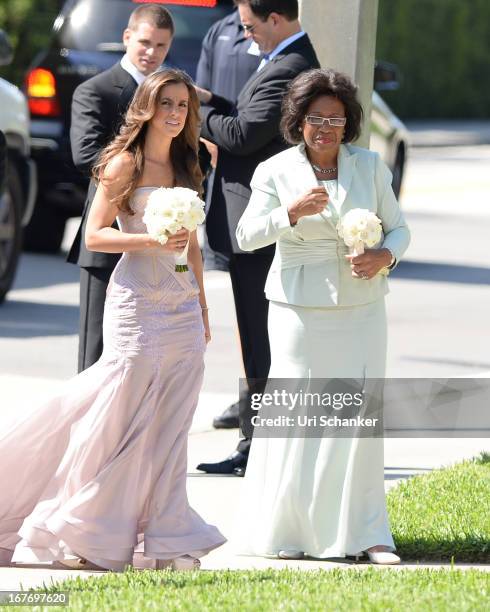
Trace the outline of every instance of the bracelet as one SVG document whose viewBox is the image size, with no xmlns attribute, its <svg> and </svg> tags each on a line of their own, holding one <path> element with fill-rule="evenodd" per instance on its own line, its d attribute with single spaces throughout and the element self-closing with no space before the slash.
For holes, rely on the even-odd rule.
<svg viewBox="0 0 490 612">
<path fill-rule="evenodd" d="M 204 311 L 208 311 L 209 309 L 209 307 L 207 306 L 201 306 L 201 310 Z"/>
<path fill-rule="evenodd" d="M 387 268 L 391 270 L 394 266 L 396 262 L 396 258 L 392 251 L 389 248 L 385 247 L 389 252 L 391 255 L 391 260 L 387 267 Z"/>
</svg>

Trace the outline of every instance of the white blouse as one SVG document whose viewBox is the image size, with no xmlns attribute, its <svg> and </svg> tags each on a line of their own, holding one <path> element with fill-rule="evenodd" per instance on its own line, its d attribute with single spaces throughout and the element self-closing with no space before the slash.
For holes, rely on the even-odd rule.
<svg viewBox="0 0 490 612">
<path fill-rule="evenodd" d="M 329 197 L 329 205 L 333 205 L 338 216 L 339 213 L 340 205 L 338 195 L 338 179 L 330 179 L 328 180 L 318 180 L 319 185 L 325 187 Z"/>
</svg>

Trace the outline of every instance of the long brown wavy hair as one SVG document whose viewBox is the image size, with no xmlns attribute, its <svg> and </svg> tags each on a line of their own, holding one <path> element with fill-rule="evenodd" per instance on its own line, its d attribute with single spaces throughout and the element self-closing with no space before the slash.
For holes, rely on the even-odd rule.
<svg viewBox="0 0 490 612">
<path fill-rule="evenodd" d="M 114 157 L 123 152 L 129 152 L 134 160 L 134 170 L 132 176 L 125 189 L 111 201 L 121 210 L 132 214 L 129 201 L 142 175 L 144 166 L 144 147 L 149 122 L 155 114 L 159 100 L 160 91 L 165 85 L 184 83 L 189 91 L 188 112 L 183 130 L 172 140 L 170 148 L 170 158 L 174 172 L 176 185 L 188 187 L 202 193 L 203 175 L 200 168 L 198 159 L 200 123 L 199 102 L 192 80 L 185 72 L 177 69 L 161 69 L 148 76 L 138 88 L 128 109 L 118 135 L 103 149 L 93 170 L 93 176 L 96 181 L 103 181 L 104 172 L 108 164 Z"/>
</svg>

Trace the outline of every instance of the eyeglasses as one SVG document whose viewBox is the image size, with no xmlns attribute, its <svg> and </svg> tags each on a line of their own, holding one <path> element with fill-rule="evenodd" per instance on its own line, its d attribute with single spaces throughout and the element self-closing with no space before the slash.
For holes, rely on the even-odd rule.
<svg viewBox="0 0 490 612">
<path fill-rule="evenodd" d="M 322 127 L 326 124 L 332 127 L 342 127 L 346 125 L 347 118 L 343 117 L 332 117 L 328 118 L 311 115 L 307 115 L 304 120 L 309 124 L 318 127 Z"/>
<path fill-rule="evenodd" d="M 245 32 L 252 33 L 256 27 L 257 25 L 258 24 L 252 25 L 250 25 L 242 24 L 242 27 Z"/>
</svg>

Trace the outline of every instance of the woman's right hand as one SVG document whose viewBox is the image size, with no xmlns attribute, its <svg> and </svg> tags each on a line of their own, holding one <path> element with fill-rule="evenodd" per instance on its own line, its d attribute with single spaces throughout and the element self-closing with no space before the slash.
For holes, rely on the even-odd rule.
<svg viewBox="0 0 490 612">
<path fill-rule="evenodd" d="M 150 239 L 153 246 L 161 248 L 163 251 L 179 253 L 182 253 L 190 237 L 190 233 L 187 229 L 182 229 L 173 234 L 171 234 L 168 238 L 167 242 L 163 245 L 157 241 Z"/>
<path fill-rule="evenodd" d="M 328 195 L 326 190 L 322 185 L 311 189 L 288 207 L 288 213 L 291 225 L 295 225 L 301 217 L 314 215 L 322 212 L 328 204 Z"/>
</svg>

